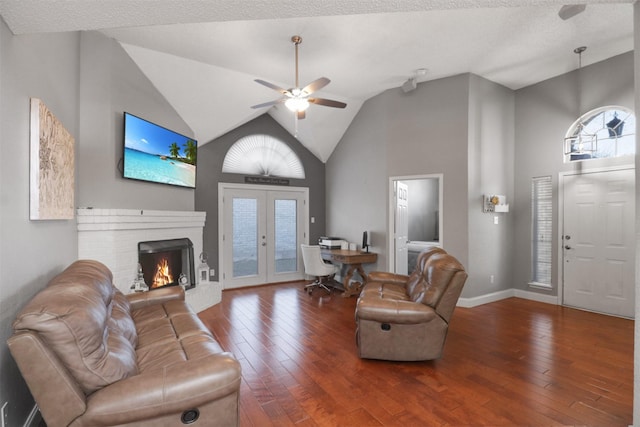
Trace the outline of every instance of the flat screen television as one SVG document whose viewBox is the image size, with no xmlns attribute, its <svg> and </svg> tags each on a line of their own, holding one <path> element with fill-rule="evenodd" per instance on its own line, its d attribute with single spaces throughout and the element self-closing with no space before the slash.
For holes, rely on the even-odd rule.
<svg viewBox="0 0 640 427">
<path fill-rule="evenodd" d="M 124 112 L 124 139 L 123 172 L 124 178 L 194 188 L 196 184 L 197 142 L 192 138 L 180 134 L 129 113 Z"/>
</svg>

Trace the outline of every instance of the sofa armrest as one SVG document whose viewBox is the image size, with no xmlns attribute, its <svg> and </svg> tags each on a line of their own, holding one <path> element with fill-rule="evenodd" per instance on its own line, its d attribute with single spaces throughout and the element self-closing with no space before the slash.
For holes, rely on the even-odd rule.
<svg viewBox="0 0 640 427">
<path fill-rule="evenodd" d="M 395 284 L 405 286 L 409 279 L 408 275 L 397 274 L 388 272 L 375 271 L 369 273 L 367 277 L 367 282 L 382 282 Z"/>
<path fill-rule="evenodd" d="M 7 341 L 9 349 L 22 374 L 48 425 L 68 425 L 86 410 L 85 396 L 75 380 L 53 351 L 45 344 L 35 332 L 28 331 L 15 333 Z"/>
<path fill-rule="evenodd" d="M 151 290 L 153 291 L 131 293 L 126 295 L 126 296 L 129 301 L 132 310 L 151 305 L 158 304 L 177 299 L 181 300 L 185 300 L 185 293 L 181 286 L 168 286 L 162 288 Z"/>
<path fill-rule="evenodd" d="M 189 410 L 240 391 L 241 367 L 238 361 L 229 353 L 219 353 L 174 364 L 162 369 L 145 372 L 114 383 L 92 394 L 87 400 L 87 410 L 83 416 L 83 425 L 106 425 L 125 424 Z"/>
<path fill-rule="evenodd" d="M 438 316 L 434 309 L 423 304 L 409 301 L 379 298 L 361 298 L 357 303 L 356 312 L 356 319 L 369 320 L 383 323 L 406 324 L 416 324 L 429 322 Z"/>
</svg>

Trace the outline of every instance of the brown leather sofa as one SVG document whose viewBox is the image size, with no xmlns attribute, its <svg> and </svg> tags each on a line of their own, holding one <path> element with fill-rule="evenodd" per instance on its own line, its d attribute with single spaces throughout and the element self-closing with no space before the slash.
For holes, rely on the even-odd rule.
<svg viewBox="0 0 640 427">
<path fill-rule="evenodd" d="M 464 267 L 453 257 L 440 248 L 433 247 L 424 250 L 418 256 L 415 270 L 409 275 L 402 275 L 385 272 L 373 272 L 368 275 L 368 279 L 358 298 L 355 315 L 357 326 L 356 336 L 359 354 L 361 358 L 401 361 L 413 361 L 437 359 L 441 356 L 447 334 L 449 322 L 467 277 Z"/>
<path fill-rule="evenodd" d="M 97 261 L 81 260 L 74 263 L 56 277 L 23 308 L 13 323 L 14 333 L 8 340 L 9 348 L 48 426 L 179 426 L 185 424 L 196 426 L 238 426 L 238 409 L 241 369 L 237 359 L 223 350 L 197 316 L 184 301 L 184 291 L 178 286 L 163 288 L 144 293 L 124 295 L 112 283 L 112 275 L 108 268 Z"/>
</svg>

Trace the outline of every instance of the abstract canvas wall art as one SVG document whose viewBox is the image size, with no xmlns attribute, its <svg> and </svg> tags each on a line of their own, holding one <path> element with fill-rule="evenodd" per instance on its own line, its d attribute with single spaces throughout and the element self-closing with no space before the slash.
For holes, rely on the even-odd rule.
<svg viewBox="0 0 640 427">
<path fill-rule="evenodd" d="M 62 124 L 40 99 L 31 98 L 30 134 L 30 220 L 74 219 L 75 169 L 75 140 Z"/>
</svg>

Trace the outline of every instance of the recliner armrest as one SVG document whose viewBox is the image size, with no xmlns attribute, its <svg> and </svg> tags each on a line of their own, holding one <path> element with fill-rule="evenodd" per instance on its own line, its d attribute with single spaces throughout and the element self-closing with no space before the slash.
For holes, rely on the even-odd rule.
<svg viewBox="0 0 640 427">
<path fill-rule="evenodd" d="M 357 303 L 356 312 L 356 318 L 359 319 L 376 321 L 381 323 L 412 324 L 425 323 L 439 317 L 433 308 L 420 303 L 409 301 L 379 298 L 361 298 Z"/>
<path fill-rule="evenodd" d="M 132 310 L 151 305 L 162 303 L 176 299 L 181 300 L 185 300 L 185 291 L 179 286 L 169 286 L 144 292 L 138 292 L 125 295 L 129 301 Z"/>
<path fill-rule="evenodd" d="M 152 370 L 114 383 L 92 394 L 87 400 L 87 410 L 83 416 L 83 425 L 108 425 L 132 423 L 137 421 L 184 411 L 224 397 L 239 391 L 241 376 L 241 365 L 230 353 L 225 352 L 174 364 L 162 369 Z"/>
<path fill-rule="evenodd" d="M 34 398 L 37 402 L 40 410 L 49 425 L 68 425 L 86 410 L 86 400 L 84 394 L 65 366 L 51 349 L 43 341 L 36 332 L 29 331 L 15 333 L 7 341 L 9 348 Z"/>
<path fill-rule="evenodd" d="M 367 274 L 367 282 L 383 282 L 401 285 L 401 286 L 405 286 L 409 279 L 408 275 L 397 274 L 388 272 L 374 271 Z"/>
</svg>

